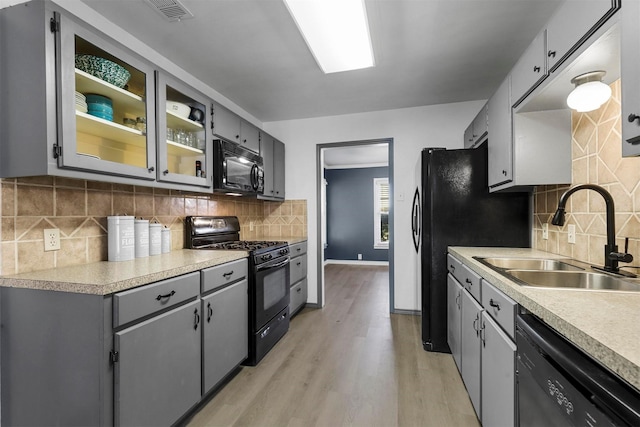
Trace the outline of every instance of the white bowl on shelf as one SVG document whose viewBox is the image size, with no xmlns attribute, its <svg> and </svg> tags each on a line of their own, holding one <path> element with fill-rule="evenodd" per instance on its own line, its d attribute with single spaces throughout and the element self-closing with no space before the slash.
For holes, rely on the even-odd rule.
<svg viewBox="0 0 640 427">
<path fill-rule="evenodd" d="M 192 108 L 185 104 L 173 101 L 166 101 L 166 110 L 180 117 L 187 119 L 189 116 Z"/>
</svg>

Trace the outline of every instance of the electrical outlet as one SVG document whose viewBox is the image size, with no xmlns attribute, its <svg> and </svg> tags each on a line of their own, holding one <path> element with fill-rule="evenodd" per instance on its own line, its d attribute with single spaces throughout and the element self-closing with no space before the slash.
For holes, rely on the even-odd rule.
<svg viewBox="0 0 640 427">
<path fill-rule="evenodd" d="M 543 223 L 542 226 L 542 239 L 547 240 L 548 240 L 549 236 L 548 231 L 549 233 L 549 228 L 548 223 Z"/>
<path fill-rule="evenodd" d="M 568 228 L 568 243 L 573 244 L 577 243 L 576 242 L 576 231 L 575 224 L 569 224 L 567 228 Z"/>
<path fill-rule="evenodd" d="M 362 260 L 363 258 L 362 259 L 362 254 L 358 254 L 358 260 Z"/>
<path fill-rule="evenodd" d="M 43 233 L 44 235 L 44 251 L 54 251 L 60 249 L 60 236 L 59 229 L 44 229 Z"/>
<path fill-rule="evenodd" d="M 250 231 L 254 231 L 254 221 L 250 221 L 249 224 Z"/>
</svg>

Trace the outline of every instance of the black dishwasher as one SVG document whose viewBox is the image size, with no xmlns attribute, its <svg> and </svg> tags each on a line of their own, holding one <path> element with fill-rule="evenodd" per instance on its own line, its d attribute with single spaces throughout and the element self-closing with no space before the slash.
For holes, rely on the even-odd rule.
<svg viewBox="0 0 640 427">
<path fill-rule="evenodd" d="M 519 314 L 516 321 L 518 400 L 519 427 L 584 426 L 640 426 L 640 393 L 633 387 L 591 358 L 537 318 L 530 314 Z"/>
</svg>

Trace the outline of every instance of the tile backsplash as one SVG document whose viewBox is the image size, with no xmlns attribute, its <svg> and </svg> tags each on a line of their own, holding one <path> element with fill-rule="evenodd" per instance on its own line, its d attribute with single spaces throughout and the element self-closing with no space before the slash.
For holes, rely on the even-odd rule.
<svg viewBox="0 0 640 427">
<path fill-rule="evenodd" d="M 107 260 L 107 216 L 125 214 L 156 221 L 172 229 L 172 249 L 184 248 L 184 217 L 190 215 L 233 215 L 239 218 L 241 226 L 241 238 L 246 240 L 287 236 L 304 237 L 307 232 L 307 209 L 305 200 L 290 200 L 278 202 L 195 193 L 189 194 L 184 192 L 55 177 L 1 179 L 1 221 L 0 274 L 6 275 L 69 265 Z M 61 247 L 59 251 L 44 252 L 43 230 L 49 228 L 60 228 Z"/>
<path fill-rule="evenodd" d="M 604 246 L 606 242 L 606 225 L 605 204 L 602 196 L 592 190 L 582 190 L 575 193 L 569 198 L 566 208 L 566 224 L 562 227 L 551 225 L 551 218 L 557 207 L 558 201 L 563 192 L 574 185 L 588 183 L 601 185 L 611 193 L 615 202 L 616 240 L 620 250 L 624 250 L 624 238 L 629 237 L 629 251 L 635 258 L 634 266 L 640 264 L 640 157 L 632 158 L 622 158 L 621 153 L 622 141 L 621 132 L 620 82 L 619 80 L 611 84 L 613 94 L 611 99 L 598 110 L 586 113 L 572 112 L 572 184 L 563 186 L 539 186 L 534 193 L 535 206 L 534 211 L 534 247 L 570 257 L 597 265 L 604 265 Z M 568 244 L 568 224 L 576 225 L 576 244 Z M 549 240 L 542 240 L 542 223 L 549 223 Z"/>
</svg>

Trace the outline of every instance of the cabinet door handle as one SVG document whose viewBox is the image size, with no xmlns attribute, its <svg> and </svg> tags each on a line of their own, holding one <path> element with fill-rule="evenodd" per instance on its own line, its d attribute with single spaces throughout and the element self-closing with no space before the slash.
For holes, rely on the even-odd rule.
<svg viewBox="0 0 640 427">
<path fill-rule="evenodd" d="M 498 312 L 501 308 L 500 305 L 498 303 L 494 302 L 493 298 L 492 300 L 491 298 L 489 303 L 491 307 L 497 308 Z"/>
<path fill-rule="evenodd" d="M 473 327 L 476 332 L 476 336 L 479 336 L 479 330 L 478 326 L 479 316 L 477 313 L 476 317 L 473 322 Z"/>
<path fill-rule="evenodd" d="M 232 269 L 231 271 L 223 274 L 223 277 L 228 279 L 230 276 L 234 274 L 234 272 Z"/>
<path fill-rule="evenodd" d="M 502 173 L 505 177 L 507 175 L 507 171 L 505 170 L 503 170 Z"/>
<path fill-rule="evenodd" d="M 455 302 L 459 310 L 461 307 L 460 302 L 461 294 L 459 291 L 456 295 Z"/>
<path fill-rule="evenodd" d="M 149 169 L 148 167 L 148 172 L 151 173 L 155 171 L 155 167 L 150 167 Z"/>
<path fill-rule="evenodd" d="M 194 311 L 194 330 L 197 330 L 198 326 L 200 322 L 200 318 L 197 307 Z"/>
<path fill-rule="evenodd" d="M 297 262 L 297 266 L 300 266 L 301 264 L 301 262 Z"/>
<path fill-rule="evenodd" d="M 467 283 L 471 286 L 473 285 L 472 281 L 468 278 L 466 278 L 465 281 Z"/>
<path fill-rule="evenodd" d="M 548 57 L 555 58 L 556 54 L 556 51 L 549 50 L 548 53 Z"/>
<path fill-rule="evenodd" d="M 169 170 L 164 170 L 163 173 L 163 175 L 167 175 L 169 172 Z"/>
<path fill-rule="evenodd" d="M 296 291 L 297 293 L 301 293 L 302 289 L 300 288 L 299 287 Z"/>
<path fill-rule="evenodd" d="M 539 66 L 534 66 L 533 71 L 539 73 L 541 71 L 541 67 Z"/>
<path fill-rule="evenodd" d="M 485 342 L 486 334 L 484 331 L 485 329 L 485 324 L 483 321 L 480 330 L 480 339 L 482 343 L 482 346 L 485 347 L 486 345 L 486 340 Z"/>
<path fill-rule="evenodd" d="M 449 266 L 451 271 L 454 272 L 455 272 L 455 266 L 452 264 Z"/>
<path fill-rule="evenodd" d="M 209 324 L 213 313 L 213 312 L 210 301 L 207 305 L 207 321 Z"/>
<path fill-rule="evenodd" d="M 640 124 L 640 116 L 633 113 L 631 113 L 628 117 L 628 122 L 631 123 L 635 121 L 636 120 L 638 120 Z"/>
<path fill-rule="evenodd" d="M 156 297 L 156 300 L 159 301 L 164 298 L 169 298 L 174 295 L 175 295 L 176 291 L 174 290 L 173 289 L 170 293 L 163 295 L 161 295 L 161 294 Z"/>
</svg>

